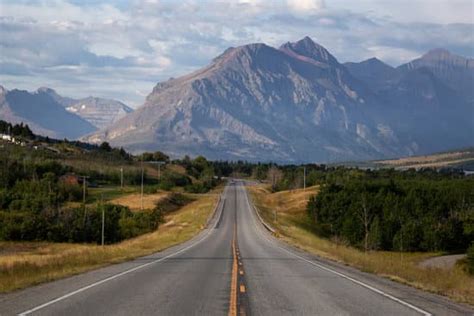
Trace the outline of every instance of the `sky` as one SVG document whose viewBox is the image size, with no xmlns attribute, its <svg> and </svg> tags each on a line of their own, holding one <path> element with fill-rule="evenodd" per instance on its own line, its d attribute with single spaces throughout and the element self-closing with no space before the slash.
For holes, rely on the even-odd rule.
<svg viewBox="0 0 474 316">
<path fill-rule="evenodd" d="M 206 65 L 227 48 L 261 41 L 276 48 L 287 41 L 296 41 L 307 35 L 325 47 L 341 62 L 365 60 L 374 56 L 395 67 L 420 56 L 433 48 L 445 48 L 456 54 L 474 57 L 474 0 L 236 0 L 221 1 L 205 0 L 129 0 L 0 0 L 0 84 L 9 89 L 35 90 L 42 86 L 51 87 L 62 95 L 79 98 L 90 95 L 118 99 L 133 107 L 140 106 L 157 82 L 180 76 Z"/>
</svg>

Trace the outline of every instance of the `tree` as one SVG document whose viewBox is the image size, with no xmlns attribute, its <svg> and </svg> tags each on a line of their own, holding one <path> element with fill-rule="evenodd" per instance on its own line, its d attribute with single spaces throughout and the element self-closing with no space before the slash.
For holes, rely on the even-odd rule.
<svg viewBox="0 0 474 316">
<path fill-rule="evenodd" d="M 100 150 L 108 152 L 112 151 L 112 148 L 108 142 L 103 142 L 99 147 Z"/>
<path fill-rule="evenodd" d="M 164 153 L 160 151 L 157 151 L 153 153 L 153 159 L 154 161 L 158 161 L 169 162 L 169 156 Z"/>
<path fill-rule="evenodd" d="M 283 178 L 283 173 L 278 167 L 274 166 L 273 166 L 268 170 L 267 177 L 268 181 L 270 182 L 272 186 L 272 190 L 276 190 L 277 183 Z"/>
<path fill-rule="evenodd" d="M 363 225 L 364 231 L 364 249 L 366 253 L 369 249 L 369 240 L 370 230 L 371 224 L 375 214 L 373 213 L 374 202 L 373 198 L 369 200 L 369 196 L 370 192 L 366 192 L 369 190 L 364 185 L 358 190 L 356 190 L 357 194 L 360 198 L 359 205 L 357 209 L 357 216 Z"/>
</svg>

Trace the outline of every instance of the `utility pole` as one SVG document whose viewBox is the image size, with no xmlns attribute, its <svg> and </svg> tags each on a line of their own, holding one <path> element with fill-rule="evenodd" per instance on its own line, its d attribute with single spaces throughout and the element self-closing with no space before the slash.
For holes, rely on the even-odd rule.
<svg viewBox="0 0 474 316">
<path fill-rule="evenodd" d="M 84 212 L 83 225 L 85 228 L 87 214 L 86 201 L 86 179 L 90 177 L 88 176 L 81 176 L 83 180 L 83 202 Z"/>
<path fill-rule="evenodd" d="M 83 205 L 85 209 L 86 199 L 86 179 L 91 178 L 88 176 L 80 176 L 83 180 Z"/>
<path fill-rule="evenodd" d="M 85 209 L 86 197 L 86 180 L 84 175 L 83 178 L 83 205 Z"/>
<path fill-rule="evenodd" d="M 306 166 L 304 166 L 304 173 L 303 177 L 304 176 L 303 182 L 304 192 L 306 189 Z"/>
<path fill-rule="evenodd" d="M 143 161 L 143 157 L 142 155 L 141 167 L 142 171 L 141 176 L 141 210 L 143 210 L 143 201 L 144 185 L 144 172 Z"/>
<path fill-rule="evenodd" d="M 120 168 L 121 176 L 121 181 L 120 179 L 121 186 L 121 190 L 123 190 L 123 167 Z"/>
<path fill-rule="evenodd" d="M 160 181 L 161 179 L 161 165 L 163 165 L 167 163 L 164 161 L 148 161 L 147 163 L 151 164 L 158 165 L 158 177 Z"/>
<path fill-rule="evenodd" d="M 105 224 L 105 209 L 102 200 L 102 196 L 101 194 L 101 199 L 102 217 L 102 223 L 101 240 L 101 245 L 104 246 Z"/>
</svg>

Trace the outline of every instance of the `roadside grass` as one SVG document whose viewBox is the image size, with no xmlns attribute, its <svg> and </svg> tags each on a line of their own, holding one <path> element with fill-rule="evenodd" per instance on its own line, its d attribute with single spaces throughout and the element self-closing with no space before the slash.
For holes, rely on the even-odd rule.
<svg viewBox="0 0 474 316">
<path fill-rule="evenodd" d="M 474 278 L 468 275 L 461 265 L 456 265 L 453 269 L 431 268 L 423 268 L 417 264 L 429 257 L 441 255 L 443 253 L 436 253 L 373 251 L 366 253 L 360 250 L 346 245 L 336 240 L 330 240 L 318 237 L 314 232 L 306 212 L 306 204 L 310 196 L 317 194 L 318 187 L 311 187 L 304 190 L 284 191 L 272 194 L 263 186 L 249 186 L 248 189 L 264 220 L 274 228 L 278 237 L 292 245 L 321 257 L 355 267 L 362 271 L 376 274 L 383 277 L 427 291 L 447 296 L 456 301 L 474 305 Z"/>
<path fill-rule="evenodd" d="M 177 211 L 165 216 L 165 222 L 156 231 L 131 239 L 116 244 L 103 246 L 84 244 L 52 243 L 42 242 L 0 242 L 0 293 L 4 293 L 41 283 L 51 281 L 87 271 L 111 264 L 125 261 L 157 252 L 178 244 L 190 239 L 203 229 L 217 202 L 221 189 L 217 189 L 208 194 L 192 195 L 195 200 Z"/>
</svg>

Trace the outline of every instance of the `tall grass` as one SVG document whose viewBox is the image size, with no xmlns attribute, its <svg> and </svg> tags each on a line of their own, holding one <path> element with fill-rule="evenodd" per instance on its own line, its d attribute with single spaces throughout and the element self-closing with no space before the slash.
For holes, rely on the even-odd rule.
<svg viewBox="0 0 474 316">
<path fill-rule="evenodd" d="M 306 212 L 306 204 L 310 196 L 317 194 L 318 187 L 312 187 L 305 190 L 284 191 L 276 193 L 271 193 L 261 186 L 248 188 L 263 218 L 275 228 L 279 237 L 289 243 L 313 254 L 355 267 L 363 271 L 372 273 L 428 291 L 447 296 L 459 302 L 474 304 L 474 278 L 465 271 L 460 266 L 456 266 L 452 269 L 426 268 L 419 266 L 420 262 L 429 257 L 439 255 L 441 253 L 417 253 L 378 251 L 365 252 L 346 245 L 340 241 L 321 238 L 315 234 Z"/>
</svg>

